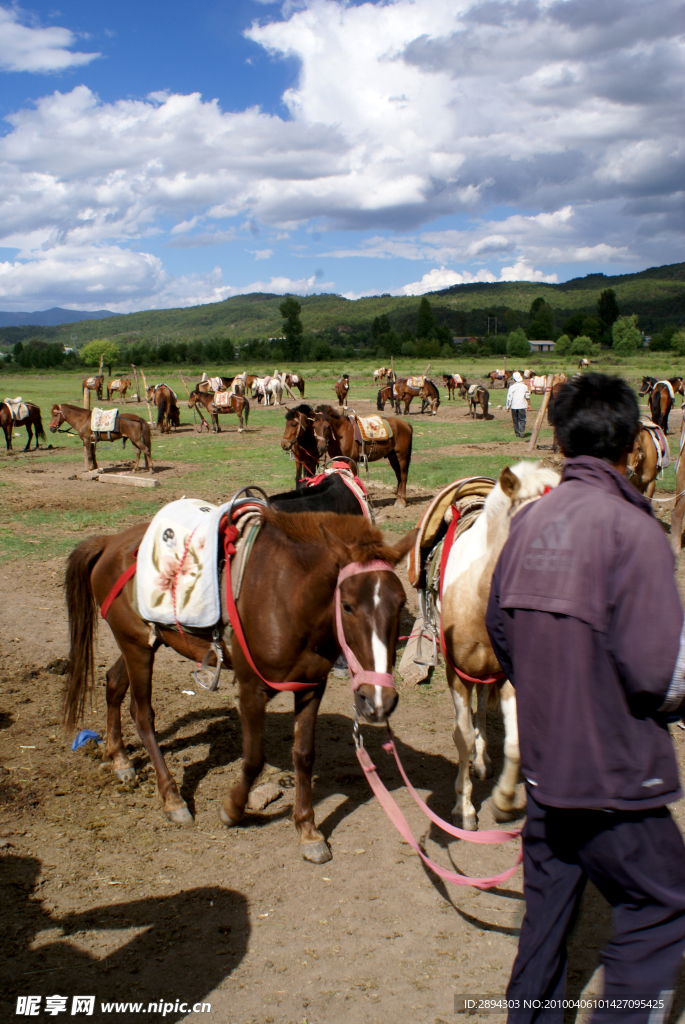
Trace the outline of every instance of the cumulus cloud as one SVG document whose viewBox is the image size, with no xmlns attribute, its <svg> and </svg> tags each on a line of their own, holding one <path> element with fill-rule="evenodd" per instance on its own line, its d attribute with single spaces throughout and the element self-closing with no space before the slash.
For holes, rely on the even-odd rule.
<svg viewBox="0 0 685 1024">
<path fill-rule="evenodd" d="M 535 269 L 525 260 L 520 260 L 511 266 L 503 267 L 498 277 L 489 270 L 482 269 L 474 274 L 467 271 L 461 273 L 441 267 L 424 274 L 420 281 L 410 283 L 396 290 L 396 294 L 413 295 L 421 295 L 428 292 L 441 290 L 455 285 L 468 284 L 480 282 L 516 281 L 558 283 L 558 274 L 547 274 Z"/>
<path fill-rule="evenodd" d="M 75 45 L 75 36 L 69 29 L 53 26 L 44 28 L 30 26 L 22 23 L 20 11 L 16 7 L 10 8 L 0 6 L 0 70 L 15 72 L 19 71 L 38 73 L 54 72 L 86 64 L 101 55 L 97 53 L 74 52 L 69 48 Z"/>
</svg>

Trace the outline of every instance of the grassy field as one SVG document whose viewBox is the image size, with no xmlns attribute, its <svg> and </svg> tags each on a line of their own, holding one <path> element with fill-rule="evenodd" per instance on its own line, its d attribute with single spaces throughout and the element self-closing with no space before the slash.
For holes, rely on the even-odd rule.
<svg viewBox="0 0 685 1024">
<path fill-rule="evenodd" d="M 293 487 L 295 467 L 280 447 L 284 421 L 284 408 L 263 409 L 252 401 L 248 431 L 238 435 L 235 416 L 222 416 L 222 433 L 197 435 L 179 375 L 167 372 L 164 379 L 178 392 L 183 429 L 170 435 L 153 434 L 153 457 L 162 486 L 156 490 L 110 487 L 83 483 L 78 476 L 83 469 L 83 445 L 75 433 L 49 433 L 50 406 L 57 401 L 81 405 L 80 385 L 83 373 L 29 373 L 4 380 L 13 395 L 19 395 L 41 406 L 47 439 L 37 452 L 21 453 L 26 437 L 23 427 L 14 438 L 15 452 L 1 454 L 0 467 L 0 559 L 7 560 L 21 556 L 34 560 L 64 555 L 85 535 L 119 529 L 154 514 L 161 505 L 183 495 L 200 497 L 215 503 L 227 500 L 238 488 L 254 482 L 272 493 Z M 424 495 L 459 477 L 478 474 L 497 476 L 503 467 L 515 459 L 510 446 L 514 439 L 510 419 L 496 408 L 505 404 L 505 391 L 491 390 L 491 407 L 497 418 L 484 422 L 465 417 L 465 402 L 447 402 L 443 387 L 438 417 L 419 416 L 416 399 L 410 417 L 414 430 L 413 455 L 409 478 L 409 493 Z M 342 366 L 315 364 L 298 367 L 306 381 L 306 402 L 335 402 L 333 383 L 344 369 L 351 377 L 350 406 L 365 415 L 375 409 L 376 392 L 369 363 L 353 363 Z M 601 369 L 622 374 L 636 387 L 644 372 L 661 377 L 683 372 L 667 352 L 663 357 L 599 364 Z M 466 378 L 477 378 L 493 367 L 482 360 L 461 361 L 456 366 L 434 362 L 431 373 L 440 383 L 440 373 L 458 369 Z M 371 483 L 389 500 L 395 485 L 395 477 L 385 460 L 371 466 Z M 130 445 L 123 452 L 120 442 L 98 444 L 98 460 L 104 467 L 130 460 Z M 574 372 L 572 362 L 540 358 L 531 365 L 539 372 Z M 672 419 L 670 441 L 674 460 L 681 419 L 678 404 Z M 418 361 L 397 360 L 397 370 L 404 375 L 426 370 Z M 675 489 L 673 465 L 658 488 L 666 493 Z M 147 406 L 128 404 L 127 409 L 146 417 Z M 200 378 L 200 368 L 184 371 L 187 381 Z M 545 426 L 538 442 L 549 445 L 552 434 Z M 386 528 L 404 531 L 406 524 L 389 521 Z M 205 367 L 211 373 L 225 372 L 225 367 Z M 534 411 L 543 399 L 533 396 Z M 529 432 L 535 419 L 529 416 Z"/>
</svg>

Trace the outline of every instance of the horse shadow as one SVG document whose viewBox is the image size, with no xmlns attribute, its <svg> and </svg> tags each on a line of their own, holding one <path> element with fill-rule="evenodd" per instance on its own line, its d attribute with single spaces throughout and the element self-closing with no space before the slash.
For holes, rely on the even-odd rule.
<svg viewBox="0 0 685 1024">
<path fill-rule="evenodd" d="M 247 952 L 250 930 L 247 899 L 241 893 L 218 886 L 200 887 L 171 895 L 105 904 L 76 913 L 57 914 L 45 908 L 38 895 L 42 862 L 36 858 L 9 854 L 0 860 L 5 881 L 0 923 L 4 956 L 0 966 L 0 1006 L 5 1020 L 16 1018 L 18 996 L 41 996 L 41 1010 L 46 996 L 68 997 L 66 1013 L 71 1012 L 74 995 L 95 996 L 95 1018 L 100 1019 L 101 1002 L 141 1003 L 147 1019 L 177 1023 L 186 1017 L 194 1003 L 207 1002 L 207 996 L 238 966 Z M 68 940 L 82 932 L 132 931 L 138 932 L 108 954 L 98 958 Z"/>
</svg>

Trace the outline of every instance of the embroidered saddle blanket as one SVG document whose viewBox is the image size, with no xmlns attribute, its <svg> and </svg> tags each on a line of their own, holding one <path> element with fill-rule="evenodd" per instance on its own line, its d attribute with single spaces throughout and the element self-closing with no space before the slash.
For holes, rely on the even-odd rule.
<svg viewBox="0 0 685 1024">
<path fill-rule="evenodd" d="M 531 380 L 531 388 L 535 394 L 544 394 L 546 383 L 546 376 L 533 376 Z"/>
<path fill-rule="evenodd" d="M 408 387 L 416 389 L 422 388 L 426 380 L 425 375 L 409 377 L 406 382 Z"/>
<path fill-rule="evenodd" d="M 658 469 L 661 471 L 669 467 L 671 462 L 670 452 L 667 440 L 661 428 L 650 420 L 646 418 L 641 418 L 641 423 L 644 429 L 648 431 L 656 448 Z"/>
<path fill-rule="evenodd" d="M 213 399 L 214 405 L 218 407 L 229 407 L 233 396 L 233 393 L 226 390 L 215 392 Z"/>
<path fill-rule="evenodd" d="M 111 432 L 116 431 L 119 409 L 105 410 L 97 407 L 92 410 L 91 419 L 91 430 L 94 432 Z"/>
<path fill-rule="evenodd" d="M 19 396 L 13 399 L 7 398 L 3 399 L 3 404 L 7 405 L 14 420 L 21 420 L 29 416 L 29 410 L 27 405 Z"/>
<path fill-rule="evenodd" d="M 474 397 L 481 386 L 476 383 L 474 383 L 469 386 L 468 391 L 469 396 Z"/>
<path fill-rule="evenodd" d="M 224 387 L 221 377 L 213 377 L 209 379 L 210 388 L 216 392 L 221 391 Z"/>
<path fill-rule="evenodd" d="M 355 428 L 355 440 L 362 441 L 366 443 L 370 443 L 386 441 L 392 438 L 392 431 L 387 420 L 378 415 L 372 415 L 368 417 L 354 416 Z"/>
</svg>

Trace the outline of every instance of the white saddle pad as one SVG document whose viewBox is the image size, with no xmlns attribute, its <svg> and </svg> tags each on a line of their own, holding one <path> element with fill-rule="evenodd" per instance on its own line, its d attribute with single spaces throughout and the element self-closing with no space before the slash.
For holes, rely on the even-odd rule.
<svg viewBox="0 0 685 1024">
<path fill-rule="evenodd" d="M 147 621 L 170 625 L 178 621 L 189 628 L 209 628 L 217 624 L 221 617 L 218 569 L 218 527 L 229 503 L 218 506 L 196 499 L 180 499 L 165 506 L 156 514 L 145 534 L 138 551 L 136 581 L 136 597 L 139 614 Z"/>
<path fill-rule="evenodd" d="M 89 377 L 86 382 L 86 386 L 89 387 L 94 387 L 97 385 L 98 379 L 97 377 Z"/>
<path fill-rule="evenodd" d="M 95 407 L 92 411 L 91 418 L 91 430 L 95 432 L 112 432 L 117 430 L 117 420 L 119 413 L 119 409 L 106 410 Z"/>
<path fill-rule="evenodd" d="M 425 376 L 418 376 L 414 377 L 407 378 L 407 385 L 412 388 L 416 389 L 420 389 L 423 385 L 425 381 Z"/>
<path fill-rule="evenodd" d="M 109 388 L 112 390 L 117 390 L 120 388 L 121 384 L 121 379 L 116 379 L 109 382 Z"/>
<path fill-rule="evenodd" d="M 28 406 L 23 401 L 21 397 L 17 397 L 13 399 L 7 398 L 4 399 L 4 403 L 8 406 L 14 420 L 19 420 L 26 418 L 29 414 Z"/>
</svg>

